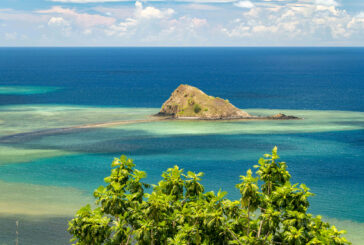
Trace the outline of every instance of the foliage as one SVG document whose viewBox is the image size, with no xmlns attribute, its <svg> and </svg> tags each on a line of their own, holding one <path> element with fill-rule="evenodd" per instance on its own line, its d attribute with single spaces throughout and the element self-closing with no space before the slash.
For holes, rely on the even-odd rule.
<svg viewBox="0 0 364 245">
<path fill-rule="evenodd" d="M 188 104 L 190 105 L 194 105 L 195 103 L 196 102 L 192 99 L 194 98 L 188 98 Z"/>
<path fill-rule="evenodd" d="M 184 172 L 177 165 L 162 174 L 162 179 L 157 185 L 153 185 L 152 193 L 146 193 L 145 189 L 150 187 L 142 181 L 146 176 L 146 172 L 138 171 L 132 161 L 124 156 L 113 161 L 111 175 L 105 178 L 106 187 L 100 186 L 94 193 L 98 207 L 92 211 L 89 205 L 78 211 L 75 217 L 69 224 L 69 230 L 76 244 L 143 244 L 249 244 L 253 245 L 278 244 L 296 245 L 305 244 L 349 244 L 346 239 L 341 237 L 344 231 L 338 231 L 335 227 L 323 222 L 320 216 L 315 217 L 307 212 L 309 206 L 308 197 L 313 195 L 305 185 L 290 184 L 290 176 L 286 163 L 278 161 L 277 148 L 274 148 L 271 155 L 267 154 L 259 160 L 255 176 L 249 168 L 245 176 L 241 176 L 241 183 L 236 185 L 241 194 L 240 200 L 232 201 L 226 198 L 226 192 L 205 192 L 204 188 L 200 181 L 203 173 Z"/>
<path fill-rule="evenodd" d="M 201 110 L 202 109 L 200 105 L 196 104 L 194 106 L 194 111 L 195 113 L 199 113 Z"/>
</svg>

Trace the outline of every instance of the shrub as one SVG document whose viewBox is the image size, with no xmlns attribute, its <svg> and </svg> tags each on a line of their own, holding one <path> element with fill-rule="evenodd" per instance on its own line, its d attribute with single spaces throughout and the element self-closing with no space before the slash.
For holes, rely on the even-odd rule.
<svg viewBox="0 0 364 245">
<path fill-rule="evenodd" d="M 200 112 L 202 108 L 201 109 L 200 105 L 196 104 L 194 106 L 194 111 L 195 113 L 199 113 Z"/>
<path fill-rule="evenodd" d="M 190 105 L 194 105 L 195 102 L 193 98 L 189 98 L 188 101 L 189 106 Z"/>
<path fill-rule="evenodd" d="M 341 237 L 344 231 L 339 231 L 334 227 L 322 221 L 320 216 L 315 217 L 307 212 L 309 205 L 308 198 L 313 195 L 305 185 L 290 184 L 290 176 L 286 163 L 278 161 L 277 148 L 274 148 L 271 155 L 267 154 L 257 162 L 255 175 L 250 168 L 245 175 L 241 176 L 241 183 L 236 185 L 241 194 L 241 199 L 233 201 L 226 198 L 226 192 L 205 192 L 204 188 L 200 181 L 204 173 L 185 172 L 176 165 L 162 174 L 162 180 L 154 186 L 150 194 L 144 191 L 150 186 L 142 181 L 146 176 L 145 172 L 137 170 L 132 160 L 124 156 L 113 161 L 111 175 L 105 178 L 106 186 L 100 186 L 94 193 L 98 207 L 93 210 L 88 206 L 81 209 L 69 223 L 69 230 L 76 244 L 215 244 L 249 244 L 253 245 L 278 244 L 294 245 L 299 244 L 349 244 L 345 238 Z"/>
</svg>

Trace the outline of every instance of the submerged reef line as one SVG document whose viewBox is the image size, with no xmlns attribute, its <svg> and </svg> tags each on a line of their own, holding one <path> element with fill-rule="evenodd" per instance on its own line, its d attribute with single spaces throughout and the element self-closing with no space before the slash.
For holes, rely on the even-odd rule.
<svg viewBox="0 0 364 245">
<path fill-rule="evenodd" d="M 112 122 L 87 124 L 75 126 L 67 127 L 55 128 L 42 130 L 38 130 L 29 132 L 19 133 L 0 137 L 0 143 L 15 143 L 24 139 L 29 138 L 47 136 L 60 134 L 71 133 L 81 130 L 91 129 L 96 128 L 108 127 L 122 125 L 141 123 L 151 122 L 165 120 L 165 118 L 160 118 L 157 117 L 153 118 L 143 119 L 129 120 Z"/>
<path fill-rule="evenodd" d="M 60 134 L 72 133 L 83 130 L 91 129 L 108 127 L 133 124 L 154 122 L 161 121 L 170 121 L 181 120 L 186 121 L 190 120 L 193 121 L 197 120 L 208 121 L 220 121 L 231 122 L 248 121 L 275 120 L 296 120 L 302 118 L 293 117 L 282 114 L 285 118 L 270 116 L 260 116 L 246 118 L 224 119 L 197 119 L 192 117 L 188 117 L 174 118 L 166 116 L 152 116 L 146 119 L 125 120 L 112 122 L 98 123 L 85 124 L 81 125 L 66 127 L 55 128 L 26 132 L 13 134 L 0 137 L 0 143 L 15 143 L 23 140 L 29 138 L 47 136 L 55 135 Z"/>
</svg>

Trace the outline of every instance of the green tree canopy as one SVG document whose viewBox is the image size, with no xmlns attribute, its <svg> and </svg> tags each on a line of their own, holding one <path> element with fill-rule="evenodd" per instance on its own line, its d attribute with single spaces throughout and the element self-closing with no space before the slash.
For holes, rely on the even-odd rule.
<svg viewBox="0 0 364 245">
<path fill-rule="evenodd" d="M 258 165 L 254 166 L 257 170 L 255 174 L 249 169 L 245 175 L 241 176 L 241 183 L 236 185 L 241 194 L 240 200 L 233 201 L 226 198 L 226 192 L 205 192 L 204 188 L 200 181 L 204 173 L 185 172 L 177 166 L 167 169 L 162 175 L 162 179 L 157 185 L 153 185 L 151 193 L 146 193 L 145 189 L 151 186 L 142 181 L 146 176 L 145 172 L 137 170 L 132 160 L 124 156 L 113 161 L 111 175 L 105 178 L 106 186 L 101 186 L 94 192 L 97 208 L 93 209 L 88 205 L 80 209 L 74 218 L 69 223 L 69 231 L 73 237 L 72 241 L 76 244 L 144 244 L 148 245 L 169 244 L 247 244 L 253 245 L 278 244 L 296 245 L 305 244 L 349 244 L 348 240 L 342 237 L 343 232 L 323 221 L 320 216 L 314 216 L 306 212 L 309 206 L 308 198 L 313 195 L 305 185 L 291 184 L 290 177 L 286 163 L 278 161 L 277 148 L 275 147 L 271 154 L 267 154 L 259 160 Z"/>
</svg>

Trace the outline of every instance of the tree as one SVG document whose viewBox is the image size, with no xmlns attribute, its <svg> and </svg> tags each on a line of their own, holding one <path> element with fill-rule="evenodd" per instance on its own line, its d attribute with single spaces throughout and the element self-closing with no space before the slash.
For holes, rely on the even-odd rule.
<svg viewBox="0 0 364 245">
<path fill-rule="evenodd" d="M 307 212 L 309 205 L 308 198 L 313 195 L 305 185 L 290 184 L 290 176 L 286 163 L 278 161 L 277 148 L 275 147 L 271 154 L 267 154 L 259 160 L 258 165 L 254 166 L 257 170 L 255 176 L 250 168 L 245 175 L 241 177 L 241 183 L 236 185 L 241 194 L 240 200 L 232 201 L 226 198 L 226 192 L 205 192 L 203 186 L 200 182 L 203 173 L 185 172 L 177 166 L 168 169 L 162 175 L 162 179 L 157 185 L 153 185 L 151 194 L 144 191 L 151 186 L 142 181 L 146 176 L 145 172 L 137 170 L 132 160 L 124 156 L 113 161 L 111 175 L 105 178 L 106 186 L 101 186 L 94 192 L 97 208 L 93 209 L 88 205 L 80 209 L 74 218 L 69 223 L 69 231 L 73 237 L 71 241 L 78 245 L 88 244 L 149 244 L 153 245 L 162 244 L 249 244 L 254 245 L 277 244 L 297 245 L 304 244 L 351 244 L 342 236 L 343 232 L 323 221 L 319 215 L 315 217 Z"/>
</svg>

